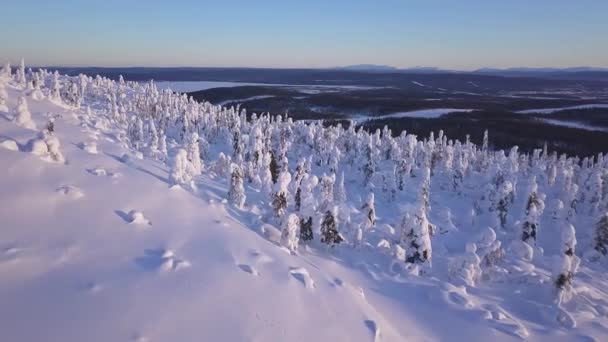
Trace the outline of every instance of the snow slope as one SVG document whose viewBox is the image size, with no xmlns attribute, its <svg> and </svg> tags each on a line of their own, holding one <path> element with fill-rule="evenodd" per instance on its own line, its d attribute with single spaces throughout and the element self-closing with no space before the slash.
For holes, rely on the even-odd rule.
<svg viewBox="0 0 608 342">
<path fill-rule="evenodd" d="M 559 111 L 570 110 L 580 109 L 603 108 L 608 108 L 608 104 L 602 103 L 598 104 L 592 104 L 572 106 L 567 107 L 553 108 L 532 109 L 519 111 L 515 113 L 524 114 L 529 114 L 533 113 L 538 114 L 551 114 Z"/>
<path fill-rule="evenodd" d="M 4 169 L 0 181 L 0 340 L 11 341 L 433 341 L 459 340 L 476 341 L 546 340 L 571 341 L 604 340 L 608 334 L 608 301 L 605 265 L 583 267 L 577 276 L 580 298 L 569 307 L 577 323 L 575 327 L 565 327 L 554 320 L 559 311 L 552 303 L 547 270 L 540 261 L 538 268 L 523 273 L 515 283 L 510 281 L 470 286 L 451 283 L 447 276 L 447 260 L 464 252 L 463 243 L 479 232 L 466 230 L 468 201 L 454 201 L 446 191 L 433 191 L 432 201 L 438 209 L 449 203 L 457 216 L 454 221 L 463 231 L 435 237 L 434 270 L 422 276 L 403 272 L 403 262 L 382 251 L 380 237 L 394 235 L 389 224 L 398 203 L 379 202 L 377 226 L 361 246 L 339 245 L 331 249 L 317 242 L 301 246 L 295 254 L 279 244 L 280 230 L 262 218 L 265 197 L 259 190 L 247 186 L 247 204 L 240 210 L 225 202 L 228 191 L 226 177 L 209 171 L 194 179 L 194 189 L 171 186 L 167 163 L 143 156 L 124 141 L 125 129 L 110 122 L 104 98 L 85 98 L 91 113 L 46 99 L 36 100 L 11 82 L 7 88 L 9 108 L 15 108 L 19 95 L 26 95 L 37 128 L 45 127 L 49 117 L 55 117 L 55 136 L 59 139 L 65 163 L 52 162 L 30 152 L 28 142 L 39 132 L 21 127 L 12 122 L 13 112 L 0 113 L 0 143 L 17 142 L 18 151 L 0 147 L 0 162 Z M 411 195 L 405 194 L 399 200 L 412 201 Z"/>
</svg>

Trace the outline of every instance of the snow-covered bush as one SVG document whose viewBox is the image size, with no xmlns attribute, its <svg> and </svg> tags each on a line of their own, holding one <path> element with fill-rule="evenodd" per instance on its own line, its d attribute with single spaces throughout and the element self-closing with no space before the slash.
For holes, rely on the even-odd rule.
<svg viewBox="0 0 608 342">
<path fill-rule="evenodd" d="M 468 243 L 464 254 L 455 258 L 449 265 L 449 272 L 452 279 L 458 282 L 461 282 L 469 286 L 474 287 L 481 278 L 482 270 L 480 266 L 481 260 L 477 253 L 477 247 L 475 243 Z"/>
</svg>

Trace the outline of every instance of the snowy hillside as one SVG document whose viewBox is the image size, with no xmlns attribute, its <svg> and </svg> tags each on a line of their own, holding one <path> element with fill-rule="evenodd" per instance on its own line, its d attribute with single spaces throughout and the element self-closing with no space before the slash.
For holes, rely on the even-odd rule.
<svg viewBox="0 0 608 342">
<path fill-rule="evenodd" d="M 0 71 L 0 165 L 0 341 L 510 341 L 514 340 L 599 341 L 608 339 L 608 161 L 602 156 L 584 160 L 538 151 L 531 155 L 519 154 L 516 147 L 506 153 L 490 151 L 490 138 L 481 146 L 450 140 L 441 133 L 425 138 L 405 134 L 392 138 L 389 129 L 372 133 L 272 117 L 246 114 L 244 110 L 194 102 L 183 95 L 158 90 L 153 83 L 116 82 L 99 77 L 67 77 L 45 71 L 26 71 L 22 65 L 14 74 L 8 66 Z"/>
</svg>

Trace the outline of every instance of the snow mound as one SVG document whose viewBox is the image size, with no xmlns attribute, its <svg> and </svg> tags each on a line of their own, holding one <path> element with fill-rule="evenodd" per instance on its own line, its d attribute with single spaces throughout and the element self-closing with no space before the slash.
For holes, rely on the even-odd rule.
<svg viewBox="0 0 608 342">
<path fill-rule="evenodd" d="M 93 141 L 91 142 L 83 142 L 79 144 L 80 148 L 86 152 L 90 154 L 98 154 L 97 145 L 97 143 Z"/>
<path fill-rule="evenodd" d="M 128 221 L 130 224 L 141 225 L 152 225 L 151 221 L 145 218 L 144 214 L 140 211 L 136 210 L 130 210 L 127 215 Z M 172 253 L 170 250 L 165 252 L 166 253 Z"/>
<path fill-rule="evenodd" d="M 74 200 L 82 198 L 84 195 L 82 189 L 72 185 L 62 185 L 58 187 L 57 186 L 56 192 L 60 194 L 64 195 L 69 198 Z"/>
<path fill-rule="evenodd" d="M 0 143 L 0 148 L 3 148 L 12 151 L 19 151 L 19 147 L 17 143 L 13 140 L 8 139 L 1 142 Z"/>
</svg>

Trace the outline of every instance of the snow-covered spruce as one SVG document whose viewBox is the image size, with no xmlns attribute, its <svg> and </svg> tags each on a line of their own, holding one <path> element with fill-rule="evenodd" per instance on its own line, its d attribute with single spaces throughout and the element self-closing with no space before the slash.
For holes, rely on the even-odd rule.
<svg viewBox="0 0 608 342">
<path fill-rule="evenodd" d="M 15 110 L 14 120 L 16 124 L 27 129 L 36 130 L 36 125 L 31 116 L 26 98 L 23 96 L 19 97 L 18 104 Z"/>
<path fill-rule="evenodd" d="M 246 197 L 243 182 L 243 174 L 241 168 L 236 164 L 231 164 L 230 181 L 230 186 L 228 194 L 228 197 L 231 202 L 232 203 L 239 208 L 243 207 L 245 203 Z"/>
</svg>

